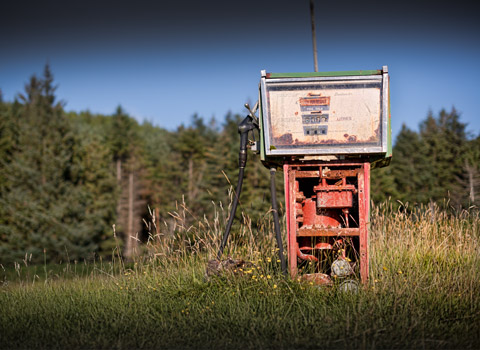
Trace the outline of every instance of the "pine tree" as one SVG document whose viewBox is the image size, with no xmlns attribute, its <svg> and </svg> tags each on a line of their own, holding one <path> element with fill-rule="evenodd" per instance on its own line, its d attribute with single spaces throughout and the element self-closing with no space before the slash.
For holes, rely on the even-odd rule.
<svg viewBox="0 0 480 350">
<path fill-rule="evenodd" d="M 139 127 L 137 122 L 125 113 L 120 105 L 113 116 L 108 141 L 109 142 L 113 160 L 116 166 L 116 175 L 118 192 L 117 211 L 117 232 L 123 236 L 125 257 L 130 260 L 138 251 L 137 247 L 139 242 L 142 238 L 143 227 L 142 222 L 143 215 L 146 211 L 144 175 L 145 167 L 142 155 L 142 145 L 139 135 Z"/>
<path fill-rule="evenodd" d="M 173 147 L 173 151 L 177 154 L 178 163 L 176 169 L 177 176 L 181 179 L 178 189 L 185 195 L 186 204 L 189 210 L 198 213 L 198 209 L 202 207 L 202 200 L 201 196 L 204 183 L 204 178 L 208 170 L 207 165 L 207 147 L 209 143 L 215 144 L 214 135 L 210 134 L 201 117 L 194 115 L 190 126 L 186 127 L 182 126 L 177 129 L 175 141 Z"/>
<path fill-rule="evenodd" d="M 451 199 L 457 204 L 462 201 L 463 194 L 454 192 L 457 177 L 461 175 L 464 161 L 462 160 L 467 140 L 465 131 L 466 125 L 459 121 L 459 116 L 454 107 L 449 113 L 442 109 L 436 119 L 430 111 L 426 119 L 420 126 L 420 135 L 426 147 L 426 160 L 421 169 L 424 173 L 430 175 L 428 181 L 423 184 L 430 196 L 431 200 L 440 202 L 446 199 Z"/>
<path fill-rule="evenodd" d="M 394 187 L 397 191 L 398 197 L 396 199 L 402 202 L 419 203 L 429 202 L 430 194 L 427 184 L 431 181 L 430 174 L 424 170 L 428 163 L 425 146 L 418 134 L 407 127 L 403 125 L 401 130 L 397 137 L 393 151 L 394 157 L 390 166 L 390 171 L 395 180 L 395 185 Z"/>
<path fill-rule="evenodd" d="M 91 152 L 84 149 L 87 144 L 80 142 L 62 108 L 62 104 L 55 101 L 53 77 L 47 65 L 42 78 L 32 77 L 26 86 L 24 95 L 18 95 L 24 103 L 14 102 L 11 115 L 15 120 L 17 131 L 15 146 L 11 151 L 11 160 L 5 164 L 2 172 L 4 181 L 0 189 L 0 258 L 2 262 L 10 262 L 32 254 L 32 261 L 43 261 L 45 255 L 48 260 L 81 259 L 99 251 L 99 246 L 105 239 L 106 224 L 102 224 L 102 219 L 108 220 L 109 214 L 104 212 L 105 208 L 112 203 L 101 203 L 98 195 L 105 183 L 98 173 L 94 174 L 95 167 L 91 164 L 85 164 L 87 155 Z M 97 218 L 96 223 L 88 219 L 93 217 Z"/>
<path fill-rule="evenodd" d="M 6 185 L 7 178 L 6 180 L 4 169 L 12 162 L 14 153 L 18 143 L 18 127 L 17 125 L 19 105 L 18 103 L 10 103 L 0 102 L 0 188 Z"/>
<path fill-rule="evenodd" d="M 372 170 L 371 175 L 371 199 L 374 203 L 378 204 L 386 201 L 390 199 L 398 199 L 400 195 L 397 189 L 397 185 L 393 174 L 393 170 L 395 166 L 395 161 L 397 157 L 394 156 L 394 159 L 392 159 L 392 164 L 389 166 Z"/>
<path fill-rule="evenodd" d="M 458 194 L 465 194 L 456 200 L 456 204 L 462 205 L 463 207 L 480 206 L 480 135 L 476 138 L 467 142 L 463 156 L 463 165 L 461 168 L 461 174 L 456 177 L 457 181 L 454 185 L 453 191 Z"/>
<path fill-rule="evenodd" d="M 154 227 L 149 227 L 148 232 L 153 233 L 160 233 L 160 223 L 171 218 L 167 213 L 174 210 L 177 193 L 172 190 L 175 179 L 171 174 L 172 165 L 175 160 L 172 156 L 172 148 L 173 140 L 170 132 L 164 129 L 154 126 L 148 122 L 143 122 L 139 130 L 139 137 L 142 141 L 143 147 L 143 157 L 145 165 L 145 185 L 148 190 L 145 198 L 151 209 L 152 213 L 155 217 L 156 232 Z M 153 217 L 149 213 L 145 220 L 151 225 Z"/>
</svg>

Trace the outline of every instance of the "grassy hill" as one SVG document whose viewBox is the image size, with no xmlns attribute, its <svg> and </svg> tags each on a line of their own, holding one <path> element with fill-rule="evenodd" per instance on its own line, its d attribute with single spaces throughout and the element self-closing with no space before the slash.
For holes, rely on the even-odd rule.
<svg viewBox="0 0 480 350">
<path fill-rule="evenodd" d="M 335 286 L 320 288 L 309 283 L 285 278 L 278 273 L 272 225 L 268 214 L 260 232 L 252 231 L 247 217 L 229 243 L 228 255 L 253 261 L 256 267 L 242 276 L 234 275 L 204 280 L 206 262 L 215 254 L 222 227 L 213 222 L 199 221 L 195 226 L 185 227 L 172 237 L 153 236 L 146 249 L 132 263 L 125 265 L 117 250 L 113 252 L 112 260 L 37 266 L 28 266 L 28 260 L 2 272 L 3 284 L 0 290 L 0 320 L 1 348 L 123 349 L 146 348 L 168 349 L 185 348 L 253 348 L 286 349 L 342 348 L 367 349 L 378 348 L 475 349 L 480 343 L 480 220 L 478 211 L 449 212 L 438 208 L 404 208 L 394 212 L 387 204 L 373 208 L 371 219 L 370 248 L 370 279 L 365 287 L 354 293 L 341 292 Z"/>
</svg>

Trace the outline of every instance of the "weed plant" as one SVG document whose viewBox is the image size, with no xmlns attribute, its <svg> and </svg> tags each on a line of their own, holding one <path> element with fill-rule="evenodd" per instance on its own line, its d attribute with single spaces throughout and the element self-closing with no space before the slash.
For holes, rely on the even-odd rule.
<svg viewBox="0 0 480 350">
<path fill-rule="evenodd" d="M 319 287 L 282 276 L 278 270 L 277 253 L 270 212 L 254 227 L 245 214 L 229 240 L 225 255 L 252 261 L 256 265 L 239 273 L 204 279 L 205 267 L 208 260 L 215 257 L 225 221 L 225 211 L 220 208 L 213 219 L 203 219 L 192 225 L 186 225 L 187 208 L 181 206 L 179 211 L 171 214 L 176 219 L 175 234 L 162 234 L 162 228 L 154 228 L 149 241 L 131 264 L 125 264 L 119 250 L 114 251 L 111 262 L 69 263 L 56 268 L 46 265 L 33 270 L 25 260 L 11 273 L 4 274 L 0 297 L 0 347 L 12 349 L 28 348 L 113 349 L 152 348 L 160 349 L 219 348 L 316 349 L 320 348 L 385 349 L 478 349 L 480 342 L 480 218 L 477 210 L 452 212 L 433 206 L 394 209 L 389 202 L 372 208 L 370 238 L 370 281 L 356 293 L 341 292 L 335 287 Z"/>
</svg>

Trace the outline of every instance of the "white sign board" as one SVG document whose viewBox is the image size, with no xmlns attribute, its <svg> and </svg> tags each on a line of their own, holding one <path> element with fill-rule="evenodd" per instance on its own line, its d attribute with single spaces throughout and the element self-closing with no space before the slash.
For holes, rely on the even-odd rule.
<svg viewBox="0 0 480 350">
<path fill-rule="evenodd" d="M 384 133 L 386 128 L 387 89 L 382 75 L 346 77 L 338 78 L 314 78 L 262 79 L 261 91 L 262 97 L 262 113 L 266 151 L 266 155 L 311 154 L 366 153 L 383 153 L 383 145 L 386 140 Z"/>
</svg>

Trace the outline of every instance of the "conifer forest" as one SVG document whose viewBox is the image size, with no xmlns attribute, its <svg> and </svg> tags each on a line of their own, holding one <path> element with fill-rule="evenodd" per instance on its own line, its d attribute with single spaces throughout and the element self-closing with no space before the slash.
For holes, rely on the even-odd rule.
<svg viewBox="0 0 480 350">
<path fill-rule="evenodd" d="M 244 116 L 228 114 L 220 122 L 193 115 L 189 124 L 170 131 L 146 121 L 140 123 L 119 106 L 110 116 L 88 112 L 66 112 L 64 103 L 56 95 L 56 83 L 47 65 L 41 77 L 33 76 L 13 101 L 0 100 L 0 263 L 5 265 L 27 258 L 34 263 L 76 261 L 97 257 L 110 258 L 115 244 L 115 237 L 121 238 L 124 257 L 132 257 L 153 232 L 172 233 L 179 229 L 175 217 L 181 215 L 188 224 L 204 217 L 212 219 L 220 207 L 228 208 L 238 173 L 238 137 L 237 126 Z M 404 125 L 394 141 L 393 158 L 390 166 L 373 170 L 371 184 L 373 205 L 388 201 L 405 211 L 417 205 L 439 205 L 453 210 L 475 208 L 480 205 L 480 136 L 470 133 L 459 112 L 453 106 L 434 115 L 430 111 L 420 123 L 418 132 Z M 270 209 L 269 172 L 250 151 L 238 217 L 245 213 L 251 218 L 253 227 Z M 282 201 L 283 181 L 278 173 L 278 199 Z"/>
</svg>

